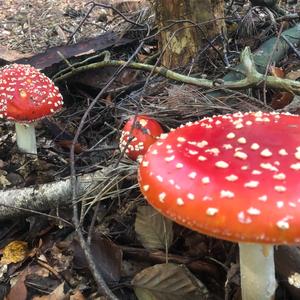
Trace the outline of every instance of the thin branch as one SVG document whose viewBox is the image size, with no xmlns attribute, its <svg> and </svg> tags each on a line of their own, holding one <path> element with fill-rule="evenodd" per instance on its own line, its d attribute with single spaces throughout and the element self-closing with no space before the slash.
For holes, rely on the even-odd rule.
<svg viewBox="0 0 300 300">
<path fill-rule="evenodd" d="M 283 30 L 283 22 L 280 27 L 279 31 L 277 35 L 276 40 L 273 47 L 268 60 L 265 71 L 264 76 L 265 79 L 267 75 L 273 58 L 274 53 L 277 49 L 277 46 L 280 40 L 281 35 Z M 263 93 L 264 103 L 267 104 L 267 103 L 266 94 L 267 96 L 266 89 L 266 81 L 264 81 L 263 88 Z M 275 24 L 277 23 L 274 20 Z"/>
<path fill-rule="evenodd" d="M 55 79 L 56 82 L 64 80 L 85 71 L 107 67 L 109 66 L 122 67 L 122 71 L 125 67 L 150 72 L 164 76 L 166 78 L 179 82 L 193 85 L 205 88 L 214 88 L 216 85 L 215 81 L 211 80 L 187 76 L 170 70 L 164 67 L 160 67 L 136 62 L 127 62 L 119 60 L 112 60 L 108 61 L 103 61 L 79 67 L 72 71 L 66 73 Z M 217 86 L 226 89 L 239 90 L 258 86 L 263 82 L 265 82 L 266 86 L 270 88 L 280 89 L 292 92 L 296 94 L 300 94 L 300 82 L 271 76 L 265 76 L 262 74 L 257 72 L 254 62 L 250 63 L 251 59 L 253 61 L 250 49 L 247 46 L 241 55 L 241 62 L 243 66 L 243 71 L 247 73 L 245 78 L 237 81 L 229 81 L 223 82 Z M 102 89 L 101 94 L 103 94 Z"/>
<path fill-rule="evenodd" d="M 142 28 L 147 28 L 147 25 L 143 24 L 140 24 L 133 21 L 127 17 L 119 10 L 111 5 L 104 4 L 100 3 L 96 3 L 93 1 L 89 3 L 93 3 L 94 6 L 98 6 L 104 8 L 113 10 L 116 14 L 120 15 L 126 22 L 139 27 Z"/>
<path fill-rule="evenodd" d="M 15 216 L 20 214 L 31 215 L 38 215 L 43 216 L 47 218 L 53 219 L 62 223 L 64 223 L 69 226 L 74 227 L 72 223 L 58 216 L 52 215 L 35 210 L 27 208 L 21 207 L 17 207 L 15 202 L 14 205 L 11 205 L 0 203 L 0 212 L 0 219 L 4 218 L 8 218 L 10 214 L 10 210 L 13 214 L 14 218 Z M 22 193 L 27 192 L 29 193 L 24 197 L 28 198 L 31 198 L 31 193 L 27 190 L 22 190 Z M 20 191 L 19 189 L 17 192 L 16 190 L 16 196 Z M 45 209 L 45 207 L 39 207 L 39 209 Z M 12 201 L 11 197 L 9 200 L 11 200 L 8 202 L 12 202 Z M 4 211 L 3 208 L 7 208 Z"/>
<path fill-rule="evenodd" d="M 283 33 L 280 37 L 286 42 L 296 55 L 298 58 L 299 60 L 300 56 L 300 52 L 288 38 L 287 38 Z"/>
<path fill-rule="evenodd" d="M 66 45 L 70 44 L 73 38 L 78 31 L 82 26 L 92 11 L 94 9 L 95 5 L 92 1 L 91 3 L 87 3 L 86 5 L 92 4 L 88 11 L 87 12 L 84 17 L 73 32 L 70 36 L 66 44 Z"/>
</svg>

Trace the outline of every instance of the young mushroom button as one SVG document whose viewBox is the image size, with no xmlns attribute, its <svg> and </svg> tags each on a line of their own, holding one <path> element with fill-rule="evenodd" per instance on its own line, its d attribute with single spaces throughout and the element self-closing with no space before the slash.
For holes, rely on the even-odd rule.
<svg viewBox="0 0 300 300">
<path fill-rule="evenodd" d="M 169 133 L 167 137 L 154 143 L 144 157 L 139 169 L 139 183 L 146 200 L 167 217 L 193 230 L 222 239 L 238 242 L 240 246 L 241 280 L 243 299 L 272 299 L 276 288 L 273 257 L 273 244 L 300 243 L 300 117 L 295 115 L 274 113 L 252 112 L 218 116 L 187 124 Z"/>
<path fill-rule="evenodd" d="M 53 114 L 62 108 L 63 100 L 61 95 L 58 89 L 50 79 L 42 73 L 29 65 L 13 64 L 0 68 L 0 118 L 4 118 L 16 122 L 17 144 L 20 150 L 26 153 L 37 154 L 35 132 L 33 122 Z"/>
<path fill-rule="evenodd" d="M 158 122 L 152 118 L 142 115 L 137 116 L 133 116 L 126 122 L 124 126 L 121 134 L 119 146 L 121 151 L 125 151 L 125 153 L 130 159 L 136 160 L 141 157 L 146 153 L 148 149 L 157 139 L 163 132 L 162 128 Z"/>
</svg>

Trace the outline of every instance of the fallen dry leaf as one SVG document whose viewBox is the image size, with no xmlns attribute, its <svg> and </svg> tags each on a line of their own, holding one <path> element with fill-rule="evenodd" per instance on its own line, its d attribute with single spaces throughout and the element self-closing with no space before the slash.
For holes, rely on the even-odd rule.
<svg viewBox="0 0 300 300">
<path fill-rule="evenodd" d="M 93 256 L 96 258 L 96 266 L 103 276 L 106 281 L 111 282 L 118 282 L 120 278 L 121 274 L 122 252 L 120 248 L 111 241 L 105 238 L 94 236 L 90 245 Z M 87 266 L 86 260 L 81 248 L 75 239 L 73 244 L 74 254 L 74 268 L 79 269 L 88 269 L 88 264 Z"/>
<path fill-rule="evenodd" d="M 77 290 L 71 295 L 70 296 L 70 300 L 84 300 L 86 299 L 83 295 L 79 290 Z"/>
<path fill-rule="evenodd" d="M 190 300 L 206 300 L 208 292 L 204 285 L 185 267 L 182 265 L 178 265 L 171 263 L 167 264 L 159 264 L 145 269 L 139 273 L 133 278 L 132 283 L 136 295 L 139 300 L 145 300 L 149 299 L 154 300 L 183 300 L 181 299 Z"/>
<path fill-rule="evenodd" d="M 63 149 L 70 150 L 73 142 L 72 140 L 57 140 L 54 142 L 63 148 Z M 84 151 L 84 147 L 81 144 L 77 143 L 76 143 L 74 147 L 74 152 L 77 154 L 79 154 L 83 152 Z"/>
<path fill-rule="evenodd" d="M 3 250 L 3 255 L 0 262 L 1 265 L 13 263 L 17 263 L 24 260 L 27 257 L 28 253 L 28 246 L 27 242 L 21 241 L 11 241 Z"/>
<path fill-rule="evenodd" d="M 139 206 L 137 210 L 136 218 L 135 223 L 135 229 L 138 238 L 141 242 L 144 247 L 148 249 L 164 249 L 169 248 L 172 243 L 173 239 L 173 228 L 172 230 L 173 223 L 169 220 L 164 217 L 155 210 L 150 206 Z"/>
<path fill-rule="evenodd" d="M 294 99 L 294 95 L 292 93 L 288 92 L 278 92 L 273 95 L 271 101 L 271 107 L 274 109 L 281 109 L 290 104 L 293 99 Z"/>
<path fill-rule="evenodd" d="M 271 107 L 274 109 L 281 109 L 288 105 L 293 99 L 295 94 L 285 91 L 281 92 L 277 92 L 272 96 L 271 101 Z M 276 77 L 281 78 L 288 78 L 283 69 L 278 67 L 272 66 L 270 69 L 271 74 Z"/>
<path fill-rule="evenodd" d="M 119 10 L 124 13 L 126 12 L 127 13 L 132 12 L 138 10 L 140 10 L 148 4 L 145 0 L 129 0 L 125 1 L 123 0 L 119 0 L 117 1 L 113 1 L 112 5 Z M 113 12 L 114 14 L 116 13 L 114 12 Z"/>
<path fill-rule="evenodd" d="M 64 283 L 61 283 L 53 292 L 48 295 L 38 296 L 33 297 L 33 299 L 31 300 L 69 300 L 69 292 L 65 292 L 64 285 Z"/>
<path fill-rule="evenodd" d="M 283 69 L 278 67 L 272 66 L 271 65 L 270 70 L 271 74 L 276 77 L 283 78 L 285 77 L 285 73 Z"/>
<path fill-rule="evenodd" d="M 7 62 L 12 62 L 19 59 L 28 58 L 32 56 L 34 54 L 29 53 L 25 54 L 26 53 L 21 53 L 15 50 L 11 50 L 4 46 L 0 46 L 0 59 L 1 59 Z"/>
<path fill-rule="evenodd" d="M 298 80 L 300 77 L 300 70 L 293 70 L 286 74 L 285 78 L 292 80 Z"/>
<path fill-rule="evenodd" d="M 19 273 L 17 277 L 17 281 L 15 283 L 11 288 L 6 298 L 6 300 L 26 300 L 27 298 L 27 289 L 24 282 L 28 273 L 28 267 Z"/>
</svg>

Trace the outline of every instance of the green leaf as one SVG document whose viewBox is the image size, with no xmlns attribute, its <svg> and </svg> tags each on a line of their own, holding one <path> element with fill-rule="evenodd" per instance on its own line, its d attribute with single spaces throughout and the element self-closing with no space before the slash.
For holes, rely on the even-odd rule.
<svg viewBox="0 0 300 300">
<path fill-rule="evenodd" d="M 173 241 L 173 233 L 172 222 L 164 217 L 150 206 L 140 206 L 137 210 L 136 218 L 135 223 L 135 229 L 138 238 L 144 247 L 148 249 L 168 249 Z"/>
</svg>

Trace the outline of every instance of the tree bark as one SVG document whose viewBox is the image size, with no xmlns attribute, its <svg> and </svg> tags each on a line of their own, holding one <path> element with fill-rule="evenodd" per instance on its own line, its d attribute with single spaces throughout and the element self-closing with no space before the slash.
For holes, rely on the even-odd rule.
<svg viewBox="0 0 300 300">
<path fill-rule="evenodd" d="M 162 58 L 162 63 L 168 68 L 172 68 L 188 64 L 196 55 L 198 51 L 203 45 L 206 39 L 211 39 L 221 33 L 222 29 L 225 29 L 224 16 L 224 0 L 157 0 L 155 6 L 157 21 L 160 30 L 160 47 L 164 52 Z"/>
</svg>

